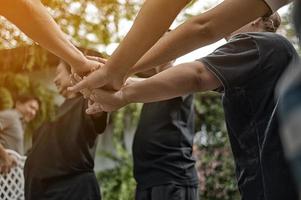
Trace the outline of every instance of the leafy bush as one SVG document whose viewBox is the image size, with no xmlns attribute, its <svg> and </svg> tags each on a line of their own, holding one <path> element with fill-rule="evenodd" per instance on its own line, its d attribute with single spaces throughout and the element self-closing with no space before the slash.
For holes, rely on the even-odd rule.
<svg viewBox="0 0 301 200">
<path fill-rule="evenodd" d="M 102 196 L 104 200 L 130 200 L 134 199 L 136 183 L 133 177 L 133 168 L 132 155 L 128 150 L 124 141 L 124 137 L 125 131 L 128 127 L 133 127 L 137 126 L 139 115 L 141 108 L 141 104 L 134 104 L 126 107 L 113 114 L 112 119 L 114 128 L 113 133 L 113 142 L 116 153 L 108 152 L 102 152 L 101 155 L 114 161 L 116 165 L 116 167 L 112 169 L 106 170 L 97 174 L 97 178 L 101 184 Z"/>
<path fill-rule="evenodd" d="M 221 97 L 219 94 L 212 92 L 198 94 L 196 97 L 195 108 L 197 116 L 196 119 L 197 128 L 198 132 L 196 138 L 196 142 L 194 152 L 197 159 L 197 166 L 200 182 L 200 198 L 208 200 L 236 200 L 240 199 L 236 183 L 234 163 L 226 131 L 224 119 L 224 114 L 221 102 Z"/>
</svg>

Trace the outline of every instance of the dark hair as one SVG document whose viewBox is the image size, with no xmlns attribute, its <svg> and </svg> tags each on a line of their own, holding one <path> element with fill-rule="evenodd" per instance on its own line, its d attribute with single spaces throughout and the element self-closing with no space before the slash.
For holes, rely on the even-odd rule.
<svg viewBox="0 0 301 200">
<path fill-rule="evenodd" d="M 40 102 L 38 98 L 32 95 L 28 94 L 17 94 L 19 95 L 15 95 L 14 100 L 16 102 L 25 103 L 31 100 L 35 100 L 38 101 L 39 105 L 40 103 Z"/>
<path fill-rule="evenodd" d="M 280 15 L 276 12 L 275 13 L 271 15 L 268 17 L 262 17 L 263 23 L 264 21 L 265 29 L 266 31 L 271 32 L 276 32 L 279 27 L 281 23 L 281 19 Z"/>
</svg>

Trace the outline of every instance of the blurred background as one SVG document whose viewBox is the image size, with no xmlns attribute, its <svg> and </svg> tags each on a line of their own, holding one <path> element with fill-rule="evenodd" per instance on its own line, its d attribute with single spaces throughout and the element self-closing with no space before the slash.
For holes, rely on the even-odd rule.
<svg viewBox="0 0 301 200">
<path fill-rule="evenodd" d="M 39 47 L 4 18 L 0 17 L 0 111 L 13 108 L 19 96 L 29 95 L 38 98 L 40 105 L 38 115 L 26 126 L 25 149 L 25 153 L 31 146 L 31 138 L 37 128 L 45 121 L 53 120 L 55 112 L 63 100 L 52 81 L 55 74 L 55 68 L 60 60 L 45 50 Z M 49 11 L 56 21 L 74 44 L 87 54 L 100 55 L 107 57 L 112 53 L 131 26 L 134 18 L 143 2 L 142 0 L 44 0 L 43 3 L 47 6 Z M 212 200 L 233 200 L 240 199 L 236 185 L 232 155 L 225 129 L 223 114 L 219 95 L 215 93 L 196 94 L 195 102 L 196 118 L 196 133 L 194 149 L 194 153 L 197 159 L 197 166 L 199 173 L 201 199 Z M 131 148 L 133 136 L 139 117 L 141 104 L 133 104 L 111 115 L 110 124 L 105 134 L 101 135 L 98 146 L 95 169 L 101 186 L 104 200 L 133 200 L 135 184 L 132 173 L 132 165 Z M 193 15 L 203 12 L 221 2 L 217 0 L 194 0 L 185 11 L 180 14 L 171 28 L 174 28 Z M 297 40 L 290 22 L 291 5 L 281 9 L 282 23 L 279 33 L 286 36 L 297 48 Z M 221 40 L 213 45 L 200 49 L 178 59 L 177 63 L 191 61 L 206 55 L 225 42 Z"/>
</svg>

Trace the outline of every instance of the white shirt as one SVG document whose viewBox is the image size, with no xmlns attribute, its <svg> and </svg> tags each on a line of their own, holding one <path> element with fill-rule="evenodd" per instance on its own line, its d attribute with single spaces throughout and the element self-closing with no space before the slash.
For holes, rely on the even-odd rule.
<svg viewBox="0 0 301 200">
<path fill-rule="evenodd" d="M 288 4 L 294 0 L 265 0 L 265 1 L 269 7 L 270 7 L 273 12 L 275 12 L 280 8 L 283 6 Z"/>
</svg>

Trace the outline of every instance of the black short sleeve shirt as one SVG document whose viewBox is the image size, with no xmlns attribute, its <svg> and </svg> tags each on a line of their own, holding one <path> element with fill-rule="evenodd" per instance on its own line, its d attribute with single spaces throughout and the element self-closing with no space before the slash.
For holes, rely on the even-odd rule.
<svg viewBox="0 0 301 200">
<path fill-rule="evenodd" d="M 278 34 L 265 32 L 267 33 L 246 33 L 237 35 L 225 44 L 209 55 L 199 60 L 221 81 L 222 87 L 217 89 L 223 92 L 223 104 L 228 132 L 235 161 L 238 184 L 242 197 L 247 200 L 262 199 L 270 200 L 297 199 L 297 194 L 285 159 L 279 134 L 277 111 L 277 103 L 274 99 L 274 90 L 279 78 L 292 60 L 297 54 L 291 44 L 284 38 Z"/>
</svg>

